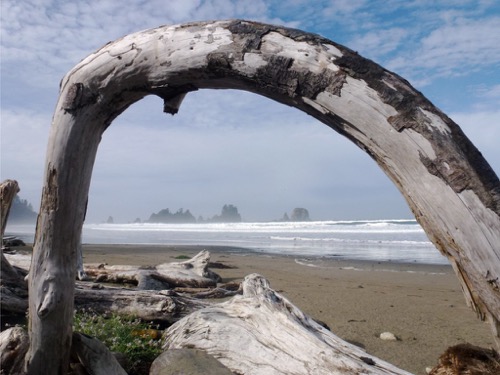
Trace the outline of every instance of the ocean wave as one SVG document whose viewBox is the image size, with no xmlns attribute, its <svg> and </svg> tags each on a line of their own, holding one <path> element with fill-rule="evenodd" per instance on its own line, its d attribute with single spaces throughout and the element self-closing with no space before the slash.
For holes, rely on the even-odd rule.
<svg viewBox="0 0 500 375">
<path fill-rule="evenodd" d="M 251 232 L 274 233 L 294 233 L 298 232 L 311 233 L 423 233 L 423 230 L 416 221 L 406 220 L 375 220 L 373 221 L 322 221 L 300 222 L 266 222 L 248 223 L 244 222 L 240 223 L 195 223 L 191 224 L 165 223 L 141 223 L 119 224 L 85 224 L 84 228 L 92 230 L 103 231 L 133 231 L 137 232 L 144 231 L 181 232 L 225 232 L 232 233 L 237 232 L 246 233 Z"/>
<path fill-rule="evenodd" d="M 432 245 L 431 241 L 424 241 L 402 240 L 381 240 L 359 239 L 351 239 L 333 238 L 329 237 L 325 238 L 299 237 L 293 237 L 271 236 L 270 239 L 274 241 L 295 242 L 326 242 L 347 243 L 370 244 L 378 245 L 387 244 L 411 246 L 423 246 Z"/>
</svg>

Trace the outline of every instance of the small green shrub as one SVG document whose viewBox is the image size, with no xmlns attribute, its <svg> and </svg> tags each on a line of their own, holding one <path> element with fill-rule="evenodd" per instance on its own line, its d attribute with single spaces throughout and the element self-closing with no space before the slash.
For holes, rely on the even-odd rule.
<svg viewBox="0 0 500 375">
<path fill-rule="evenodd" d="M 186 259 L 190 259 L 192 258 L 186 255 L 177 255 L 179 256 L 175 256 L 174 259 L 184 260 L 184 259 L 188 260 Z"/>
<path fill-rule="evenodd" d="M 161 354 L 163 341 L 159 333 L 151 323 L 149 324 L 133 317 L 126 317 L 115 314 L 107 316 L 99 315 L 91 311 L 80 311 L 75 314 L 74 323 L 74 331 L 83 333 L 96 338 L 106 345 L 110 351 L 122 353 L 127 359 L 127 365 L 125 369 L 129 374 L 140 374 L 149 372 L 149 367 L 153 360 Z"/>
</svg>

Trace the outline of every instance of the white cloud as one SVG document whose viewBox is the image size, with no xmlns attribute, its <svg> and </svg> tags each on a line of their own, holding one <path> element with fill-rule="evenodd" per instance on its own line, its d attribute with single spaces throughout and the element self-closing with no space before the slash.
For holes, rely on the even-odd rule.
<svg viewBox="0 0 500 375">
<path fill-rule="evenodd" d="M 479 96 L 492 99 L 500 99 L 500 84 L 497 84 L 490 87 L 484 87 L 480 90 L 479 95 Z"/>
<path fill-rule="evenodd" d="M 372 58 L 378 58 L 394 51 L 401 46 L 408 34 L 408 30 L 398 27 L 387 29 L 370 31 L 363 35 L 360 35 L 352 39 L 349 44 L 350 48 L 358 51 L 363 55 Z"/>
<path fill-rule="evenodd" d="M 484 67 L 494 65 L 500 65 L 500 46 L 495 30 L 500 31 L 500 16 L 480 19 L 458 19 L 443 25 L 422 38 L 416 51 L 405 57 L 398 56 L 388 63 L 389 68 L 403 72 L 410 76 L 421 76 L 425 68 L 425 74 L 432 77 L 466 75 L 479 70 Z"/>
</svg>

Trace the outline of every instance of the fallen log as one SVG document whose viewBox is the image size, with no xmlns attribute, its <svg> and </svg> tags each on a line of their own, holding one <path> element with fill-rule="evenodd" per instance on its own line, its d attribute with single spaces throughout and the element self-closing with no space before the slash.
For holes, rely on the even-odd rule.
<svg viewBox="0 0 500 375">
<path fill-rule="evenodd" d="M 160 291 L 136 290 L 119 288 L 107 287 L 97 284 L 81 282 L 77 284 L 75 292 L 75 308 L 89 310 L 99 314 L 108 314 L 113 313 L 121 315 L 133 316 L 145 321 L 152 321 L 163 322 L 169 325 L 197 310 L 208 306 L 207 302 L 180 295 L 172 291 Z"/>
<path fill-rule="evenodd" d="M 128 375 L 118 362 L 115 357 L 103 343 L 96 339 L 80 333 L 73 333 L 72 346 L 72 351 L 89 374 L 96 375 Z"/>
<path fill-rule="evenodd" d="M 19 375 L 24 375 L 24 358 L 29 347 L 29 339 L 28 334 L 22 327 L 13 327 L 0 332 L 0 374 Z"/>
<path fill-rule="evenodd" d="M 106 375 L 126 375 L 126 373 L 113 355 L 106 346 L 96 339 L 80 333 L 73 333 L 72 351 L 73 357 L 78 359 L 78 365 L 82 366 L 84 370 L 81 374 Z M 24 358 L 29 347 L 29 339 L 28 334 L 24 328 L 20 327 L 13 327 L 0 332 L 0 373 L 8 375 L 25 375 L 24 362 Z M 72 367 L 75 367 L 76 363 L 71 363 Z"/>
<path fill-rule="evenodd" d="M 229 297 L 231 297 L 237 294 L 241 294 L 242 292 L 240 283 L 231 282 L 208 290 L 205 288 L 189 288 L 177 287 L 173 289 L 176 293 L 189 294 L 194 298 L 199 299 L 210 299 L 208 298 L 219 299 Z"/>
<path fill-rule="evenodd" d="M 27 257 L 18 254 L 12 255 L 8 253 L 6 257 L 1 251 L 0 295 L 0 308 L 2 316 L 20 316 L 24 317 L 27 311 L 28 305 L 28 286 L 25 277 L 28 271 L 26 269 L 15 266 L 12 266 L 8 259 L 16 258 L 14 259 L 23 260 L 19 263 L 23 263 Z M 29 267 L 29 261 L 25 264 L 25 266 Z"/>
<path fill-rule="evenodd" d="M 141 290 L 156 290 L 171 289 L 177 287 L 208 288 L 215 287 L 221 279 L 219 275 L 212 271 L 208 268 L 210 257 L 210 252 L 203 250 L 191 259 L 181 262 L 164 263 L 153 267 L 141 267 L 125 265 L 114 265 L 108 266 L 103 264 L 97 265 L 84 265 L 84 270 L 88 278 L 92 279 L 96 282 L 117 283 L 128 283 L 136 286 Z"/>
<path fill-rule="evenodd" d="M 106 314 L 113 313 L 123 315 L 130 315 L 146 321 L 153 320 L 170 324 L 198 309 L 206 307 L 208 303 L 191 297 L 184 296 L 171 290 L 159 290 L 113 287 L 91 282 L 77 281 L 74 295 L 76 308 L 91 310 L 99 314 Z M 30 264 L 30 255 L 21 253 L 4 256 L 2 260 L 1 289 L 1 308 L 2 314 L 18 316 L 25 316 L 28 308 L 28 288 L 24 277 Z M 198 289 L 198 293 L 204 291 L 210 294 L 210 290 Z M 136 273 L 139 267 L 129 266 Z M 222 290 L 212 292 L 222 294 Z M 10 265 L 11 261 L 15 266 Z M 164 269 L 169 269 L 165 265 Z"/>
<path fill-rule="evenodd" d="M 253 274 L 246 277 L 242 284 L 243 295 L 234 297 L 228 301 L 196 311 L 168 328 L 165 334 L 166 340 L 165 349 L 191 348 L 205 350 L 234 372 L 247 375 L 254 374 L 328 375 L 337 374 L 409 374 L 409 373 L 368 354 L 362 349 L 344 341 L 306 315 L 284 297 L 270 288 L 268 281 L 259 275 Z"/>
</svg>

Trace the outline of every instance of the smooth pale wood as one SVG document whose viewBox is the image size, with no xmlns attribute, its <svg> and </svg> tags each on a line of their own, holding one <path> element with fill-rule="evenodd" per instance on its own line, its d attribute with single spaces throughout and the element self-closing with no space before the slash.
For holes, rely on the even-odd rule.
<svg viewBox="0 0 500 375">
<path fill-rule="evenodd" d="M 97 282 L 128 283 L 136 285 L 138 289 L 145 290 L 153 289 L 157 290 L 166 289 L 172 289 L 176 287 L 182 287 L 205 288 L 216 287 L 217 282 L 221 280 L 220 276 L 208 268 L 210 257 L 210 252 L 203 250 L 192 258 L 182 262 L 163 263 L 153 267 L 141 267 L 126 265 L 113 265 L 109 266 L 105 265 L 84 265 L 84 269 L 87 277 Z"/>
<path fill-rule="evenodd" d="M 229 301 L 194 312 L 167 329 L 165 349 L 193 348 L 207 351 L 235 373 L 248 375 L 253 374 L 282 375 L 309 375 L 358 374 L 410 374 L 368 354 L 363 350 L 342 340 L 301 311 L 282 295 L 271 289 L 267 280 L 259 275 L 253 274 L 246 277 L 242 284 L 243 295 L 234 297 Z"/>
<path fill-rule="evenodd" d="M 114 356 L 105 345 L 96 339 L 80 333 L 75 332 L 73 335 L 73 344 L 72 351 L 78 358 L 81 364 L 84 366 L 88 373 L 95 375 L 128 375 L 120 365 Z"/>
<path fill-rule="evenodd" d="M 238 20 L 230 20 L 161 27 L 132 34 L 110 43 L 81 61 L 62 79 L 59 99 L 55 110 L 47 152 L 44 186 L 35 242 L 33 265 L 30 272 L 30 350 L 27 357 L 29 373 L 34 374 L 63 374 L 69 356 L 73 303 L 73 289 L 77 252 L 86 206 L 93 165 L 102 134 L 117 116 L 132 104 L 147 95 L 156 95 L 164 99 L 164 111 L 173 114 L 177 112 L 186 93 L 200 89 L 215 88 L 241 89 L 259 94 L 308 113 L 352 141 L 373 158 L 399 189 L 430 239 L 442 253 L 449 258 L 461 282 L 467 302 L 477 311 L 479 318 L 490 320 L 495 338 L 499 337 L 500 305 L 500 181 L 481 154 L 461 131 L 459 127 L 406 81 L 345 47 L 317 35 L 282 27 Z"/>
<path fill-rule="evenodd" d="M 113 313 L 126 316 L 134 316 L 145 321 L 156 321 L 170 324 L 199 309 L 207 306 L 207 302 L 202 301 L 176 293 L 174 290 L 140 290 L 128 288 L 111 287 L 89 282 L 77 282 L 75 293 L 75 308 L 89 310 L 99 314 L 108 314 Z M 30 256 L 25 254 L 8 254 L 2 263 L 1 286 L 1 304 L 2 314 L 6 314 L 24 316 L 28 308 L 28 294 L 27 285 L 24 278 L 30 263 Z M 203 297 L 208 298 L 211 292 L 213 297 L 220 297 L 224 294 L 220 288 L 208 290 L 205 288 L 196 290 Z M 238 292 L 226 291 L 225 297 Z M 188 294 L 189 290 L 181 290 L 180 291 Z M 207 294 L 205 297 L 202 290 Z"/>
<path fill-rule="evenodd" d="M 87 283 L 79 283 L 75 293 L 75 307 L 79 309 L 84 309 L 93 311 L 99 314 L 106 314 L 113 313 L 128 316 L 134 316 L 145 321 L 155 321 L 168 323 L 172 323 L 197 310 L 206 307 L 208 303 L 200 300 L 180 295 L 172 291 L 142 291 L 119 288 L 107 287 L 103 287 L 96 289 Z"/>
<path fill-rule="evenodd" d="M 0 226 L 1 230 L 0 235 L 0 246 L 4 247 L 3 246 L 3 238 L 5 231 L 9 213 L 13 201 L 16 195 L 20 190 L 17 181 L 13 180 L 4 180 L 0 185 Z"/>
<path fill-rule="evenodd" d="M 0 373 L 12 375 L 24 374 L 24 358 L 29 346 L 29 337 L 26 331 L 20 327 L 13 327 L 5 330 L 0 333 Z"/>
</svg>

